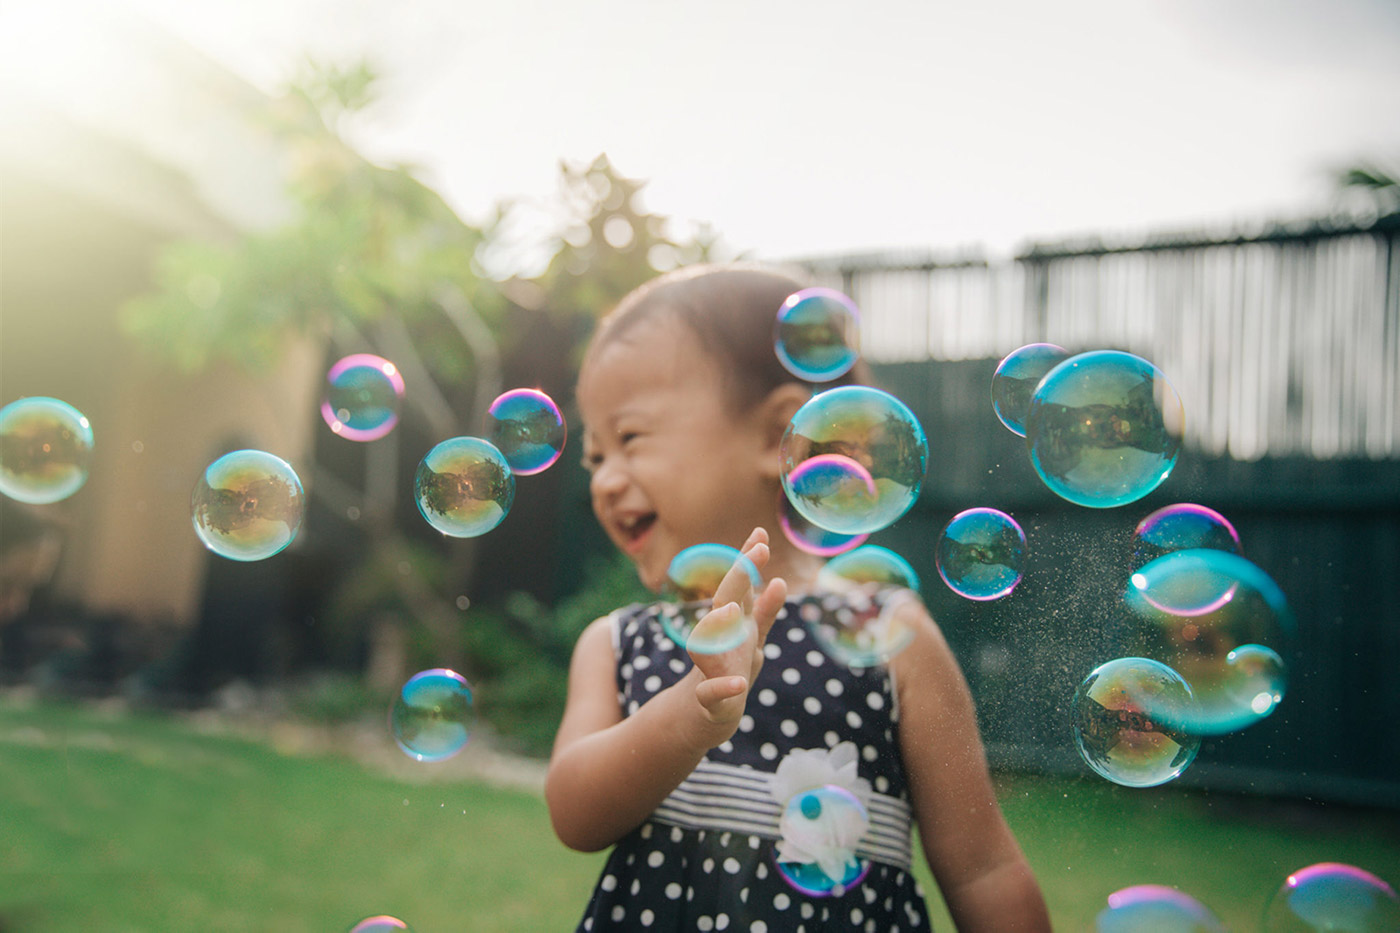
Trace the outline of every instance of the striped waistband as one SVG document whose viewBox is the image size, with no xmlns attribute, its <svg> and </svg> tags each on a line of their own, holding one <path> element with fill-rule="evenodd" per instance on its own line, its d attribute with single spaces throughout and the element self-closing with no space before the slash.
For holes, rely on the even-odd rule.
<svg viewBox="0 0 1400 933">
<path fill-rule="evenodd" d="M 710 761 L 706 759 L 662 802 L 653 815 L 654 821 L 693 830 L 716 830 L 750 834 L 772 839 L 780 838 L 779 826 L 784 807 L 771 794 L 771 773 Z M 856 855 L 908 870 L 911 864 L 911 811 L 907 800 L 872 792 L 868 802 L 869 828 L 856 847 Z"/>
</svg>

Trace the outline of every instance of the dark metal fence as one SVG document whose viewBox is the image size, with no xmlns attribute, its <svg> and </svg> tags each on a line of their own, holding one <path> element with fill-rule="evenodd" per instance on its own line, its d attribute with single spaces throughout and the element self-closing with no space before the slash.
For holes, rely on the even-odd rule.
<svg viewBox="0 0 1400 933">
<path fill-rule="evenodd" d="M 804 261 L 820 283 L 846 291 L 863 310 L 862 349 L 873 363 L 994 358 L 1026 343 L 1048 340 L 1072 351 L 1114 347 L 1150 358 L 1175 384 L 1186 406 L 1188 440 L 1202 451 L 1253 460 L 1266 454 L 1317 457 L 1400 458 L 1400 214 L 1363 226 L 1308 225 L 1219 238 L 1162 237 L 1128 245 L 1066 244 L 1033 247 L 1006 263 L 898 255 L 839 257 Z"/>
<path fill-rule="evenodd" d="M 1000 766 L 1088 773 L 1074 749 L 1069 708 L 1075 687 L 1093 667 L 1123 652 L 1129 633 L 1122 603 L 1134 525 L 1150 511 L 1173 501 L 1203 502 L 1229 517 L 1241 533 L 1245 555 L 1281 584 L 1297 621 L 1296 632 L 1283 651 L 1290 670 L 1288 694 L 1273 716 L 1237 733 L 1209 739 L 1180 782 L 1224 789 L 1400 806 L 1400 304 L 1396 223 L 1366 229 L 1281 231 L 1245 239 L 1031 250 L 1008 265 L 874 259 L 812 262 L 819 281 L 850 292 L 862 308 L 865 346 L 881 384 L 910 405 L 928 431 L 932 458 L 923 496 L 910 514 L 874 539 L 906 556 L 922 576 L 925 597 L 957 652 L 976 696 L 991 759 Z M 1191 430 L 1176 470 L 1161 488 L 1137 503 L 1108 511 L 1078 508 L 1051 494 L 1031 468 L 1024 441 L 1003 428 L 991 410 L 989 388 L 996 362 L 1008 351 L 1033 340 L 1051 340 L 1072 350 L 1117 346 L 1156 361 L 1182 393 Z M 1009 510 L 1027 531 L 1031 550 L 1025 580 L 1011 596 L 991 603 L 963 601 L 942 584 L 932 554 L 941 527 L 957 512 L 979 504 Z"/>
</svg>

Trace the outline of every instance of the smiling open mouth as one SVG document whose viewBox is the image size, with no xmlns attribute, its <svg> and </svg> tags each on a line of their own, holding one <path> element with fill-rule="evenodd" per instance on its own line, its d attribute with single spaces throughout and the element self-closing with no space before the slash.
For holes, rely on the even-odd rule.
<svg viewBox="0 0 1400 933">
<path fill-rule="evenodd" d="M 655 513 L 630 517 L 622 520 L 617 524 L 623 539 L 623 548 L 630 552 L 642 542 L 654 525 L 656 520 Z"/>
</svg>

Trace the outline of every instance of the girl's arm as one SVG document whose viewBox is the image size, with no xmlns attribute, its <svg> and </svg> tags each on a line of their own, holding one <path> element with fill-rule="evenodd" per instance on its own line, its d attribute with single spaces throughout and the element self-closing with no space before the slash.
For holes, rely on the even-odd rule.
<svg viewBox="0 0 1400 933">
<path fill-rule="evenodd" d="M 900 745 L 923 850 L 959 932 L 1050 933 L 1050 920 L 1040 889 L 1020 848 L 1005 821 L 991 784 L 971 695 L 957 661 L 938 628 L 921 604 L 911 600 L 906 611 L 917 634 L 911 644 L 891 661 L 900 705 Z"/>
<path fill-rule="evenodd" d="M 644 821 L 692 771 L 707 751 L 735 734 L 750 688 L 761 666 L 763 642 L 786 596 L 786 585 L 776 578 L 751 602 L 756 625 L 745 644 L 722 654 L 692 655 L 695 665 L 679 682 L 657 694 L 625 719 L 618 705 L 609 617 L 593 622 L 579 639 L 571 664 L 565 712 L 556 739 L 546 780 L 545 794 L 555 832 L 568 847 L 593 852 L 612 845 Z M 696 626 L 731 624 L 740 610 L 737 584 L 749 585 L 742 572 L 730 574 L 715 600 L 717 607 Z M 767 535 L 756 529 L 743 550 L 760 570 L 768 561 Z"/>
</svg>

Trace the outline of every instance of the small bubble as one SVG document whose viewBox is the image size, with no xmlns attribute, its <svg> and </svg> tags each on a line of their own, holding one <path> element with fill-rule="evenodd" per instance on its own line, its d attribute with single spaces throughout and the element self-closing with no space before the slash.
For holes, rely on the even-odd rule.
<svg viewBox="0 0 1400 933">
<path fill-rule="evenodd" d="M 132 443 L 131 447 L 133 451 L 138 454 L 144 452 L 144 446 L 143 441 L 137 440 Z"/>
<path fill-rule="evenodd" d="M 775 351 L 781 364 L 794 375 L 809 382 L 828 382 L 848 372 L 858 359 L 859 333 L 859 315 L 855 304 L 844 294 L 825 288 L 808 288 L 795 293 L 788 297 L 778 311 L 774 334 Z"/>
<path fill-rule="evenodd" d="M 420 462 L 414 479 L 414 492 L 420 514 L 435 530 L 453 537 L 472 537 L 484 534 L 497 526 L 506 516 L 514 500 L 515 490 L 514 473 L 503 454 L 488 440 L 470 437 L 457 437 L 439 443 Z"/>
<path fill-rule="evenodd" d="M 26 397 L 0 408 L 0 492 L 18 501 L 31 504 L 48 504 L 64 499 L 76 492 L 86 481 L 93 450 L 93 433 L 88 419 L 66 402 L 46 397 Z"/>
<path fill-rule="evenodd" d="M 289 545 L 298 533 L 304 516 L 305 496 L 301 482 L 290 465 L 272 454 L 257 450 L 239 450 L 227 454 L 212 463 L 200 476 L 191 498 L 191 511 L 194 528 L 201 541 L 212 551 L 226 558 L 242 561 L 255 561 L 277 554 Z"/>
<path fill-rule="evenodd" d="M 470 607 L 471 603 L 470 599 L 464 595 L 459 595 L 454 602 L 459 610 L 465 611 Z"/>
<path fill-rule="evenodd" d="M 564 418 L 557 404 L 545 393 L 537 389 L 521 388 L 505 392 L 493 401 L 485 418 L 486 437 L 504 457 L 512 472 L 519 475 L 532 475 L 543 471 L 557 461 L 564 446 L 567 432 Z"/>
<path fill-rule="evenodd" d="M 358 520 L 361 516 L 361 510 L 355 506 L 349 506 L 346 511 L 347 518 L 353 521 Z"/>
<path fill-rule="evenodd" d="M 405 389 L 402 376 L 393 363 L 376 355 L 360 353 L 348 356 L 335 363 L 327 373 L 325 394 L 321 408 L 322 417 L 333 432 L 346 439 L 363 442 L 379 439 L 388 434 L 397 423 Z"/>
<path fill-rule="evenodd" d="M 439 668 L 420 672 L 409 679 L 396 697 L 390 712 L 391 733 L 403 752 L 421 763 L 441 761 L 458 753 L 468 740 L 474 719 L 473 694 L 467 680 L 453 671 Z"/>
</svg>

